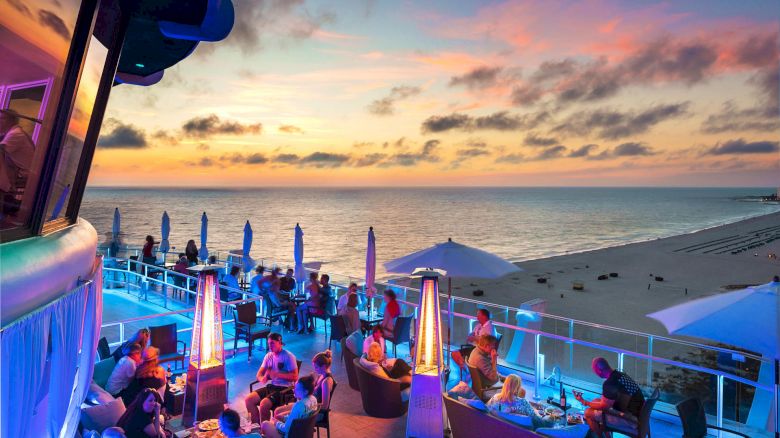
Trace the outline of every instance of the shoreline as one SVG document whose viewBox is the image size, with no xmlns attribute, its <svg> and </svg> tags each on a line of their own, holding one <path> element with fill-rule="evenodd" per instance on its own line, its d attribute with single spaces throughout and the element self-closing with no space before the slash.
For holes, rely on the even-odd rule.
<svg viewBox="0 0 780 438">
<path fill-rule="evenodd" d="M 524 259 L 508 260 L 512 263 L 518 265 L 522 263 L 551 258 L 580 254 L 588 252 L 604 250 L 629 245 L 651 242 L 658 240 L 684 236 L 692 234 L 738 223 L 752 219 L 778 214 L 780 214 L 780 211 L 777 212 L 765 213 L 743 216 L 729 221 L 721 222 L 701 228 L 693 228 L 690 230 L 684 230 L 678 233 L 662 236 L 636 240 L 619 243 L 612 245 L 603 246 L 581 250 L 569 251 L 561 253 L 555 253 L 539 257 Z"/>
<path fill-rule="evenodd" d="M 767 257 L 771 253 L 780 254 L 780 211 L 756 216 L 683 234 L 566 254 L 515 262 L 524 271 L 495 280 L 473 279 L 453 279 L 453 295 L 507 306 L 520 307 L 523 302 L 539 298 L 547 301 L 543 313 L 653 334 L 667 335 L 666 330 L 657 322 L 648 318 L 646 314 L 690 300 L 726 291 L 729 285 L 762 284 L 771 281 L 773 275 L 780 275 L 780 260 Z M 574 281 L 584 283 L 584 291 L 571 290 Z M 618 277 L 598 280 L 599 275 L 617 273 Z M 471 292 L 477 289 L 484 290 L 484 296 L 473 297 Z M 772 241 L 750 249 L 745 248 L 757 242 Z M 537 278 L 547 278 L 546 283 L 538 283 Z M 739 249 L 743 250 L 735 255 L 730 253 Z M 656 281 L 655 277 L 662 277 L 663 281 Z"/>
</svg>

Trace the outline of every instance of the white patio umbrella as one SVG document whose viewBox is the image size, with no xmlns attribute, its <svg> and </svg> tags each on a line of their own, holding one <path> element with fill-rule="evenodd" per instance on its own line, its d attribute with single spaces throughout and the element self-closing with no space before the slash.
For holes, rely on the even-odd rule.
<svg viewBox="0 0 780 438">
<path fill-rule="evenodd" d="M 243 269 L 245 273 L 251 271 L 255 264 L 254 260 L 250 257 L 250 253 L 253 240 L 253 231 L 251 227 L 250 223 L 247 219 L 244 229 L 244 235 L 243 240 L 242 253 Z"/>
<path fill-rule="evenodd" d="M 743 348 L 773 359 L 775 364 L 775 403 L 777 407 L 780 381 L 778 381 L 778 369 L 780 365 L 780 321 L 780 282 L 772 282 L 767 284 L 699 299 L 667 308 L 647 315 L 663 324 L 670 334 L 684 335 L 707 339 Z M 777 430 L 780 422 L 780 414 L 776 413 L 775 426 L 776 436 L 780 436 Z"/>
<path fill-rule="evenodd" d="M 454 242 L 451 238 L 447 241 L 385 263 L 385 267 L 388 272 L 410 275 L 418 268 L 428 268 L 444 270 L 448 279 L 448 297 L 451 301 L 452 286 L 451 281 L 453 277 L 480 278 L 499 278 L 509 274 L 522 271 L 519 267 L 491 253 Z M 450 340 L 450 328 L 452 324 L 452 312 L 448 309 L 447 355 L 449 356 Z"/>
<path fill-rule="evenodd" d="M 294 260 L 295 264 L 294 269 L 296 281 L 299 291 L 302 287 L 303 283 L 306 279 L 305 269 L 303 263 L 304 251 L 303 232 L 299 224 L 296 224 L 294 242 Z"/>
<path fill-rule="evenodd" d="M 199 251 L 198 256 L 202 261 L 207 262 L 209 254 L 207 247 L 207 238 L 208 220 L 207 216 L 205 212 L 203 212 L 201 220 L 200 247 Z"/>
<path fill-rule="evenodd" d="M 161 241 L 158 250 L 163 253 L 163 263 L 165 262 L 165 258 L 170 249 L 169 239 L 170 231 L 170 222 L 169 217 L 166 210 L 162 215 L 161 230 Z"/>
</svg>

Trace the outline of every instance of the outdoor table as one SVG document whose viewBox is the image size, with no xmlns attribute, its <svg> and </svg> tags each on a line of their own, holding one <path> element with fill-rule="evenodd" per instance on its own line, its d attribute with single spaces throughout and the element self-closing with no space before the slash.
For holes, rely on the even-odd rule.
<svg viewBox="0 0 780 438">
<path fill-rule="evenodd" d="M 172 374 L 171 378 L 166 386 L 164 397 L 164 405 L 169 415 L 174 416 L 182 415 L 183 405 L 185 392 L 183 387 L 178 391 L 173 391 L 171 388 L 170 382 L 175 380 L 178 377 L 183 375 L 183 373 Z"/>
<path fill-rule="evenodd" d="M 383 315 L 378 314 L 374 314 L 370 316 L 364 311 L 359 312 L 361 322 L 369 326 L 379 323 L 383 320 Z"/>
</svg>

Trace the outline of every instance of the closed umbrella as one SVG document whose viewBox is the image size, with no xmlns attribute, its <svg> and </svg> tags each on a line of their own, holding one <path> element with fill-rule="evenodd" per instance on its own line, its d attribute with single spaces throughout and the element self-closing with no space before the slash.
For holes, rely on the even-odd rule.
<svg viewBox="0 0 780 438">
<path fill-rule="evenodd" d="M 780 281 L 770 283 L 737 291 L 715 295 L 681 304 L 647 315 L 663 324 L 670 334 L 684 335 L 707 339 L 743 348 L 760 354 L 775 361 L 775 405 L 777 410 L 778 396 L 780 390 L 778 374 L 780 367 L 780 345 L 778 341 L 780 337 Z M 776 413 L 775 426 L 776 436 L 780 436 L 777 431 L 780 421 L 780 413 Z"/>
<path fill-rule="evenodd" d="M 376 245 L 373 227 L 369 227 L 366 260 L 365 287 L 366 293 L 372 296 L 376 290 L 374 286 L 376 274 Z"/>
<path fill-rule="evenodd" d="M 294 269 L 296 281 L 299 289 L 302 288 L 303 283 L 306 279 L 306 275 L 303 263 L 304 251 L 303 232 L 299 224 L 296 224 L 294 242 L 294 260 L 295 264 Z"/>
<path fill-rule="evenodd" d="M 198 256 L 203 262 L 207 262 L 209 254 L 207 247 L 207 238 L 208 220 L 207 216 L 205 212 L 203 212 L 201 220 L 200 247 L 198 254 Z"/>
<path fill-rule="evenodd" d="M 117 257 L 120 247 L 121 242 L 120 237 L 120 213 L 118 208 L 115 208 L 113 219 L 112 228 L 112 235 L 111 240 L 109 246 L 109 257 Z"/>
<path fill-rule="evenodd" d="M 374 285 L 376 274 L 376 247 L 375 236 L 373 231 L 373 227 L 369 227 L 366 257 L 365 286 L 364 287 L 365 293 L 368 299 L 368 308 L 369 316 L 372 312 L 371 298 L 375 295 L 376 290 Z"/>
<path fill-rule="evenodd" d="M 54 220 L 59 217 L 60 214 L 67 198 L 70 190 L 70 185 L 68 184 L 63 190 L 58 199 L 53 209 L 49 220 Z"/>
<path fill-rule="evenodd" d="M 509 274 L 522 271 L 519 267 L 491 253 L 454 242 L 451 238 L 447 241 L 383 264 L 388 272 L 410 275 L 418 268 L 431 268 L 445 271 L 448 279 L 448 298 L 450 303 L 452 287 L 451 281 L 452 277 L 483 278 L 499 278 Z M 450 328 L 452 324 L 452 309 L 448 309 L 448 320 L 447 353 L 449 357 L 450 341 Z"/>
<path fill-rule="evenodd" d="M 112 234 L 112 240 L 117 241 L 118 241 L 120 232 L 120 213 L 118 208 L 115 208 L 114 217 L 113 215 Z"/>
<path fill-rule="evenodd" d="M 169 239 L 170 231 L 170 222 L 169 217 L 166 210 L 162 215 L 161 230 L 161 241 L 158 250 L 163 253 L 163 262 L 165 262 L 165 258 L 170 249 Z"/>
<path fill-rule="evenodd" d="M 250 223 L 247 219 L 244 229 L 244 235 L 243 240 L 242 253 L 243 269 L 245 273 L 250 271 L 255 265 L 254 261 L 251 259 L 250 254 L 253 238 L 253 231 L 251 227 Z"/>
</svg>

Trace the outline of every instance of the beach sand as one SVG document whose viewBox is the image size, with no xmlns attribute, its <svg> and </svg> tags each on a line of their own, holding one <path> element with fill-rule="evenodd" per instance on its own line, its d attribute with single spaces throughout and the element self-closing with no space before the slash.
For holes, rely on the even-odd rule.
<svg viewBox="0 0 780 438">
<path fill-rule="evenodd" d="M 771 281 L 773 275 L 780 275 L 780 260 L 767 258 L 770 253 L 780 254 L 780 212 L 683 235 L 566 255 L 516 263 L 525 271 L 496 280 L 453 279 L 453 294 L 493 303 L 518 307 L 525 301 L 540 298 L 548 301 L 545 313 L 654 334 L 665 335 L 667 331 L 659 323 L 645 316 L 649 313 L 690 300 L 726 291 L 730 285 L 762 284 Z M 771 239 L 777 237 L 773 242 L 734 254 L 734 250 Z M 575 280 L 584 283 L 584 291 L 572 291 L 572 284 Z M 599 281 L 597 276 L 617 272 L 618 277 Z M 474 297 L 471 292 L 477 289 L 485 290 L 484 297 Z M 536 282 L 541 276 L 549 279 L 545 285 Z M 656 276 L 663 277 L 663 281 L 655 281 Z"/>
</svg>

